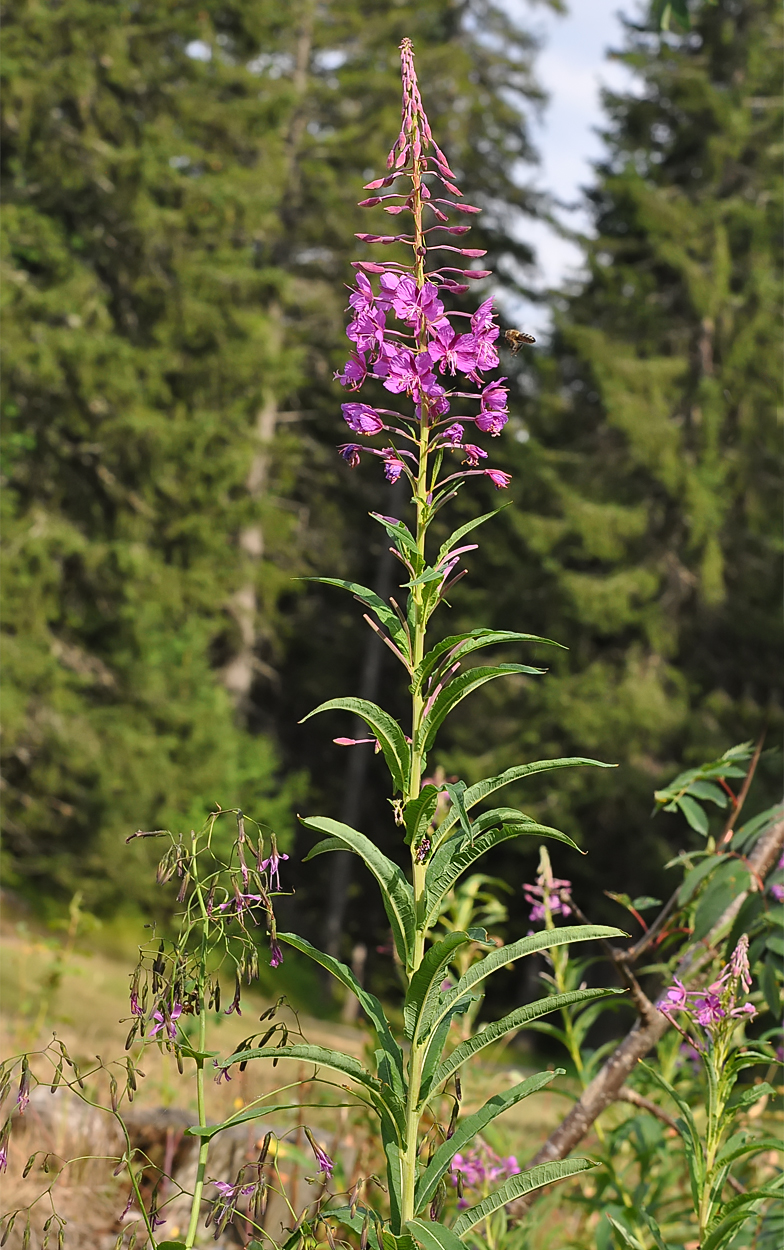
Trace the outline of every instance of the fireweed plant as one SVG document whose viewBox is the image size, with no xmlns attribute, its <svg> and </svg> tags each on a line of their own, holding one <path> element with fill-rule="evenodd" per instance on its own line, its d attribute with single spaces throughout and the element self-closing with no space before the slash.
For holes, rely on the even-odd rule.
<svg viewBox="0 0 784 1250">
<path fill-rule="evenodd" d="M 450 212 L 469 216 L 480 210 L 462 203 L 453 172 L 433 137 L 421 102 L 410 40 L 401 44 L 403 92 L 402 127 L 388 158 L 388 173 L 365 187 L 375 193 L 361 204 L 410 221 L 408 233 L 358 235 L 366 244 L 402 244 L 411 249 L 410 263 L 354 262 L 358 277 L 349 299 L 351 318 L 347 333 L 355 348 L 338 379 L 354 395 L 371 375 L 392 395 L 408 401 L 406 409 L 373 407 L 356 399 L 341 405 L 349 429 L 366 441 L 343 444 L 340 454 L 354 468 L 365 454 L 380 458 L 388 482 L 406 478 L 411 488 L 415 525 L 381 514 L 371 514 L 384 528 L 405 571 L 405 602 L 386 601 L 356 583 L 330 578 L 318 579 L 349 590 L 369 611 L 366 620 L 383 638 L 407 674 L 412 703 L 409 734 L 382 707 L 358 698 L 332 698 L 309 714 L 343 710 L 363 718 L 386 761 L 392 784 L 394 817 L 411 855 L 410 879 L 362 833 L 328 817 L 304 818 L 304 827 L 324 836 L 308 857 L 339 850 L 358 854 L 378 883 L 405 981 L 404 1038 L 396 1037 L 379 1001 L 365 991 L 347 967 L 294 934 L 280 933 L 278 939 L 312 958 L 355 994 L 376 1034 L 375 1073 L 347 1054 L 304 1044 L 287 1047 L 286 1055 L 347 1076 L 377 1116 L 386 1161 L 387 1215 L 383 1218 L 358 1198 L 342 1209 L 323 1202 L 297 1229 L 341 1223 L 385 1250 L 418 1242 L 426 1249 L 456 1250 L 467 1231 L 515 1197 L 593 1165 L 584 1159 L 553 1163 L 515 1174 L 477 1204 L 461 1212 L 451 1228 L 439 1223 L 453 1160 L 492 1119 L 552 1081 L 554 1072 L 531 1076 L 460 1119 L 460 1068 L 483 1048 L 561 1003 L 552 998 L 518 1009 L 446 1054 L 453 1020 L 469 1010 L 484 981 L 502 966 L 553 945 L 621 934 L 619 929 L 588 925 L 535 933 L 498 949 L 478 926 L 432 940 L 445 897 L 484 853 L 505 840 L 522 836 L 550 837 L 574 846 L 570 839 L 511 808 L 496 808 L 471 819 L 471 809 L 503 786 L 542 770 L 593 762 L 574 758 L 522 765 L 468 787 L 462 782 L 436 784 L 427 778 L 427 758 L 444 718 L 472 691 L 504 674 L 539 674 L 543 670 L 519 663 L 462 668 L 469 655 L 491 645 L 547 640 L 517 632 L 474 629 L 427 646 L 428 624 L 460 573 L 460 557 L 476 546 L 463 540 L 493 512 L 460 525 L 432 556 L 427 543 L 431 522 L 470 476 L 487 476 L 499 490 L 509 485 L 509 475 L 483 464 L 489 454 L 465 432 L 497 436 L 508 420 L 504 382 L 484 377 L 498 366 L 496 326 L 490 298 L 482 303 L 463 330 L 452 323 L 465 313 L 447 313 L 442 297 L 465 293 L 471 280 L 487 277 L 489 272 L 444 265 L 442 252 L 473 261 L 485 253 L 441 241 L 466 234 L 470 226 L 451 223 Z M 281 1057 L 278 1049 L 262 1046 L 235 1053 L 223 1066 Z M 490 951 L 455 976 L 459 953 L 471 944 Z M 577 990 L 569 1001 L 607 995 L 604 990 Z M 440 800 L 445 791 L 452 803 L 445 812 Z"/>
</svg>

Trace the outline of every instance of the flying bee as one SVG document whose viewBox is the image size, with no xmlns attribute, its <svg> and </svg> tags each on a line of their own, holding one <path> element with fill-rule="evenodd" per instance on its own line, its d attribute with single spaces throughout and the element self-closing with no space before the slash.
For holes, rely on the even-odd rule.
<svg viewBox="0 0 784 1250">
<path fill-rule="evenodd" d="M 505 332 L 505 339 L 514 356 L 521 350 L 523 345 L 529 345 L 536 342 L 535 337 L 528 333 L 514 329 L 510 329 Z"/>
</svg>

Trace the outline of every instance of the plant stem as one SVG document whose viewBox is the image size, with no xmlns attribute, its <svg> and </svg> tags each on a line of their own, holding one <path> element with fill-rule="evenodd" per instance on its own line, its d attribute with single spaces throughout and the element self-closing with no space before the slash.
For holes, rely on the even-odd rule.
<svg viewBox="0 0 784 1250">
<path fill-rule="evenodd" d="M 206 967 L 210 921 L 204 901 L 201 884 L 198 878 L 197 851 L 197 834 L 192 834 L 191 872 L 202 918 L 201 956 L 199 966 L 199 1031 L 198 1054 L 195 1059 L 196 1067 L 197 1108 L 199 1127 L 207 1127 L 206 1113 L 204 1067 L 207 1038 Z M 210 1142 L 208 1138 L 200 1138 L 196 1175 L 189 1224 L 185 1242 L 186 1250 L 192 1250 L 196 1239 Z"/>
</svg>

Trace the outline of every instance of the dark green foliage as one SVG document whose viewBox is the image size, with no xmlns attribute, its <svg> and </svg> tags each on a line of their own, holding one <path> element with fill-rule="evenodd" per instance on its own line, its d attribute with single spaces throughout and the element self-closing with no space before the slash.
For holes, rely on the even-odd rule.
<svg viewBox="0 0 784 1250">
<path fill-rule="evenodd" d="M 201 822 L 208 806 L 241 804 L 261 819 L 284 821 L 271 745 L 237 726 L 231 701 L 216 671 L 236 650 L 232 599 L 248 582 L 263 607 L 268 643 L 274 644 L 274 606 L 292 557 L 292 517 L 269 500 L 253 502 L 245 486 L 257 447 L 256 421 L 270 395 L 286 396 L 299 377 L 297 351 L 285 345 L 274 303 L 286 295 L 283 275 L 260 258 L 264 238 L 276 229 L 293 95 L 290 82 L 264 79 L 221 52 L 226 30 L 248 56 L 280 23 L 270 6 L 69 3 L 11 4 L 5 20 L 4 334 L 5 728 L 6 832 L 18 882 L 70 890 L 87 881 L 87 899 L 131 898 L 147 888 L 130 880 L 120 837 L 141 826 Z M 251 524 L 262 525 L 266 559 L 252 561 L 237 539 Z M 212 60 L 195 60 L 185 49 L 197 37 L 212 44 Z M 276 492 L 286 489 L 285 456 L 271 467 Z"/>
<path fill-rule="evenodd" d="M 685 822 L 649 824 L 651 790 L 674 772 L 768 726 L 768 745 L 774 745 L 780 728 L 780 445 L 775 416 L 781 378 L 780 93 L 774 48 L 781 48 L 780 14 L 769 0 L 700 6 L 691 35 L 661 37 L 628 26 L 625 60 L 639 74 L 639 86 L 629 95 L 607 95 L 607 152 L 590 193 L 597 238 L 584 240 L 587 278 L 558 296 L 553 354 L 538 353 L 536 371 L 519 374 L 518 413 L 501 440 L 516 502 L 486 529 L 481 554 L 458 593 L 461 622 L 530 629 L 569 645 L 571 654 L 549 654 L 550 675 L 493 688 L 480 721 L 476 702 L 445 765 L 469 778 L 530 756 L 582 752 L 620 763 L 617 774 L 576 773 L 548 786 L 546 806 L 527 810 L 581 837 L 590 857 L 568 868 L 595 885 L 651 889 L 659 837 L 690 838 Z"/>
</svg>

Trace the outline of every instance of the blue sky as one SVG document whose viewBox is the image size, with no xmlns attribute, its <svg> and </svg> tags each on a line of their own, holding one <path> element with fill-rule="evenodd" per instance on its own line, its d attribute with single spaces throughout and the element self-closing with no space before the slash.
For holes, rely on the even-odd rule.
<svg viewBox="0 0 784 1250">
<path fill-rule="evenodd" d="M 602 152 L 602 142 L 595 129 L 603 124 L 599 93 L 601 85 L 628 89 L 633 79 L 625 67 L 606 59 L 607 50 L 622 46 L 622 28 L 617 14 L 622 11 L 633 14 L 639 10 L 637 0 L 570 0 L 567 13 L 559 15 L 540 6 L 532 7 L 524 0 L 507 0 L 509 9 L 542 36 L 543 45 L 536 62 L 537 76 L 550 98 L 540 122 L 533 118 L 533 139 L 543 161 L 533 180 L 536 186 L 554 193 L 561 200 L 571 203 L 580 199 L 580 187 L 591 182 L 591 164 Z M 538 260 L 537 285 L 554 286 L 579 266 L 579 250 L 543 223 L 526 223 L 525 237 L 534 247 Z M 538 306 L 525 303 L 516 312 L 523 327 L 545 334 L 549 321 L 548 312 Z M 588 221 L 583 211 L 561 211 L 560 218 L 572 228 L 586 229 Z"/>
</svg>

